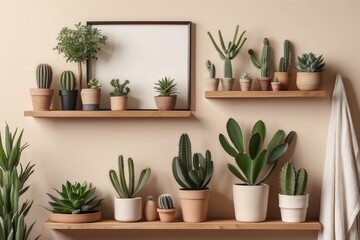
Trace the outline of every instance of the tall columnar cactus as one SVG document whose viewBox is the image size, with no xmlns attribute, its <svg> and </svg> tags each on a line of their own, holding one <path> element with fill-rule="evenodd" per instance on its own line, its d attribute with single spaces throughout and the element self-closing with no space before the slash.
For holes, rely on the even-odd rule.
<svg viewBox="0 0 360 240">
<path fill-rule="evenodd" d="M 210 78 L 215 78 L 216 74 L 216 69 L 214 64 L 209 60 L 206 61 L 206 66 L 210 74 Z"/>
<path fill-rule="evenodd" d="M 46 64 L 40 64 L 37 66 L 36 73 L 36 79 L 38 88 L 47 89 L 49 89 L 51 85 L 52 81 L 52 70 L 50 65 Z"/>
<path fill-rule="evenodd" d="M 261 70 L 261 77 L 269 77 L 269 42 L 268 38 L 264 38 L 263 40 L 263 44 L 264 44 L 262 52 L 261 61 L 259 62 L 256 57 L 253 50 L 251 49 L 248 50 L 248 54 L 249 54 L 253 63 L 255 67 Z"/>
<path fill-rule="evenodd" d="M 289 40 L 285 40 L 283 45 L 284 51 L 284 56 L 280 58 L 278 70 L 280 71 L 278 72 L 288 72 L 289 70 L 291 58 L 291 50 L 290 52 L 291 45 Z"/>
<path fill-rule="evenodd" d="M 242 39 L 246 31 L 243 31 L 239 38 L 237 38 L 239 29 L 239 25 L 237 25 L 233 39 L 233 41 L 228 41 L 230 42 L 226 46 L 222 36 L 222 34 L 220 30 L 218 30 L 218 32 L 221 48 L 218 45 L 214 39 L 210 32 L 208 32 L 208 35 L 215 48 L 219 54 L 221 59 L 224 60 L 224 77 L 227 78 L 231 78 L 233 77 L 232 72 L 232 67 L 231 60 L 235 58 L 240 51 L 247 38 Z"/>
<path fill-rule="evenodd" d="M 213 173 L 213 162 L 211 159 L 211 154 L 209 150 L 206 151 L 205 157 L 200 153 L 195 153 L 192 158 L 191 147 L 191 143 L 188 134 L 182 134 L 180 138 L 179 145 L 179 155 L 173 159 L 172 165 L 172 169 L 173 173 L 175 179 L 183 189 L 188 190 L 199 190 L 206 189 L 212 177 Z"/>
<path fill-rule="evenodd" d="M 286 163 L 283 167 L 280 174 L 280 180 L 281 190 L 282 194 L 287 195 L 304 195 L 305 193 L 307 182 L 308 175 L 306 169 L 302 168 L 296 172 L 294 166 L 290 163 Z"/>
<path fill-rule="evenodd" d="M 75 76 L 73 72 L 68 70 L 63 72 L 62 73 L 60 77 L 60 81 L 61 89 L 64 90 L 75 90 L 76 86 L 76 80 Z"/>
<path fill-rule="evenodd" d="M 160 209 L 173 209 L 175 208 L 172 197 L 170 194 L 163 194 L 159 196 L 158 200 L 158 204 Z"/>
</svg>

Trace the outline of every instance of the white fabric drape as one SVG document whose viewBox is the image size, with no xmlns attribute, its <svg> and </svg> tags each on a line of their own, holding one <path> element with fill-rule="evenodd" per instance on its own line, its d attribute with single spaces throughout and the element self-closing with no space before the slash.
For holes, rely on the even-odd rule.
<svg viewBox="0 0 360 240">
<path fill-rule="evenodd" d="M 329 125 L 323 176 L 320 215 L 320 221 L 323 227 L 318 236 L 318 240 L 360 240 L 359 222 L 360 196 L 360 160 L 359 149 L 343 83 L 341 76 L 337 75 L 334 91 L 333 92 L 331 113 Z"/>
</svg>

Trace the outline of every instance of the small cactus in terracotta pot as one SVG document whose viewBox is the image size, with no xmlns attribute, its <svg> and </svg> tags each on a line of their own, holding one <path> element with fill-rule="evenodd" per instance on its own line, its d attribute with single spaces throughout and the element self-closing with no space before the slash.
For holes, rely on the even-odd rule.
<svg viewBox="0 0 360 240">
<path fill-rule="evenodd" d="M 36 69 L 36 79 L 37 87 L 39 88 L 31 88 L 30 90 L 30 94 L 32 98 L 33 109 L 36 111 L 46 111 L 50 110 L 51 103 L 53 94 L 53 89 L 50 89 L 50 88 L 52 81 L 52 70 L 49 64 L 39 64 Z"/>
<path fill-rule="evenodd" d="M 173 202 L 172 196 L 169 194 L 163 194 L 159 196 L 158 201 L 158 206 L 157 211 L 159 214 L 160 220 L 163 222 L 170 222 L 174 221 L 176 212 L 176 210 L 175 206 Z"/>
</svg>

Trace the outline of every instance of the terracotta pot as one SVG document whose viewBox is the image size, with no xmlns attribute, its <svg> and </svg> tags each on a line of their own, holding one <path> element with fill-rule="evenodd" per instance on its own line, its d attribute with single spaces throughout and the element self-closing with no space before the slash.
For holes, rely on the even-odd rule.
<svg viewBox="0 0 360 240">
<path fill-rule="evenodd" d="M 265 221 L 267 213 L 268 198 L 269 192 L 269 185 L 265 184 L 256 185 L 256 186 L 243 185 L 233 184 L 233 193 L 235 212 L 236 220 L 243 222 L 260 222 Z"/>
<path fill-rule="evenodd" d="M 281 86 L 280 82 L 271 82 L 272 90 L 275 91 L 280 91 Z"/>
<path fill-rule="evenodd" d="M 279 194 L 279 205 L 281 212 L 281 217 L 283 222 L 305 222 L 308 205 L 309 198 L 309 194 L 301 195 L 285 195 Z"/>
<path fill-rule="evenodd" d="M 272 78 L 270 77 L 258 77 L 258 81 L 259 85 L 261 91 L 268 91 L 270 90 L 271 82 Z"/>
<path fill-rule="evenodd" d="M 62 110 L 76 110 L 76 106 L 77 100 L 78 90 L 59 90 L 59 95 L 61 98 L 61 102 Z"/>
<path fill-rule="evenodd" d="M 218 91 L 219 83 L 219 78 L 207 78 L 206 81 L 206 91 Z"/>
<path fill-rule="evenodd" d="M 296 82 L 298 89 L 304 91 L 308 91 L 319 90 L 321 86 L 321 72 L 297 72 L 297 77 Z"/>
<path fill-rule="evenodd" d="M 111 110 L 114 111 L 123 111 L 127 109 L 128 97 L 126 96 L 111 96 L 110 99 Z"/>
<path fill-rule="evenodd" d="M 252 79 L 239 79 L 240 87 L 241 91 L 250 91 L 251 89 L 251 87 Z"/>
<path fill-rule="evenodd" d="M 179 189 L 178 194 L 180 201 L 182 211 L 182 215 L 184 222 L 202 222 L 206 221 L 208 208 L 209 196 L 209 189 L 203 190 L 185 190 Z"/>
<path fill-rule="evenodd" d="M 142 216 L 142 199 L 141 197 L 131 198 L 123 198 L 115 197 L 114 200 L 114 207 L 115 215 L 114 213 L 115 218 L 117 221 L 126 222 L 133 222 L 141 220 Z"/>
<path fill-rule="evenodd" d="M 173 96 L 156 96 L 154 97 L 156 105 L 158 109 L 158 110 L 162 111 L 166 111 L 173 110 L 175 108 L 177 97 L 176 95 L 171 95 Z"/>
<path fill-rule="evenodd" d="M 33 110 L 38 111 L 49 111 L 50 109 L 53 93 L 53 89 L 46 89 L 32 88 L 31 90 L 30 88 L 30 93 L 32 100 Z"/>
<path fill-rule="evenodd" d="M 163 222 L 173 222 L 175 219 L 176 209 L 163 209 L 157 208 L 157 212 L 159 213 L 160 221 Z"/>
<path fill-rule="evenodd" d="M 50 221 L 62 223 L 87 223 L 99 221 L 101 220 L 101 213 L 100 211 L 98 212 L 91 213 L 77 214 L 71 214 L 51 213 L 50 215 Z"/>
<path fill-rule="evenodd" d="M 82 89 L 81 92 L 81 98 L 83 106 L 83 110 L 88 111 L 99 110 L 101 94 L 101 89 L 92 89 L 88 88 L 90 89 Z"/>
<path fill-rule="evenodd" d="M 221 90 L 224 91 L 232 91 L 234 80 L 234 78 L 221 78 Z"/>
<path fill-rule="evenodd" d="M 290 72 L 274 72 L 274 80 L 277 77 L 280 83 L 280 90 L 288 90 L 290 86 L 291 74 Z"/>
</svg>

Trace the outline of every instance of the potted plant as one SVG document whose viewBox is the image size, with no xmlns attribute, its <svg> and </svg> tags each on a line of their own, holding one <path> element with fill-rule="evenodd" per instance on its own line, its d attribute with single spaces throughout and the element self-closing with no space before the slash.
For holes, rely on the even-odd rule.
<svg viewBox="0 0 360 240">
<path fill-rule="evenodd" d="M 157 212 L 159 213 L 160 221 L 163 222 L 173 222 L 175 218 L 176 210 L 175 206 L 173 202 L 172 196 L 169 194 L 163 194 L 159 196 L 158 201 L 158 205 Z"/>
<path fill-rule="evenodd" d="M 314 53 L 310 52 L 297 57 L 297 71 L 298 69 L 296 83 L 299 90 L 309 91 L 313 90 L 317 90 L 320 89 L 321 85 L 321 72 L 325 71 L 325 66 L 326 64 L 322 55 L 321 55 L 317 57 Z"/>
<path fill-rule="evenodd" d="M 208 186 L 213 174 L 213 162 L 211 158 L 211 154 L 209 150 L 206 151 L 205 157 L 200 153 L 196 153 L 192 156 L 190 137 L 186 134 L 182 134 L 179 143 L 179 153 L 177 157 L 174 157 L 172 164 L 172 171 L 175 179 L 181 187 L 178 192 L 182 211 L 183 220 L 186 222 L 202 222 L 206 221 L 208 208 L 209 194 Z"/>
<path fill-rule="evenodd" d="M 240 87 L 241 91 L 249 91 L 251 90 L 252 78 L 250 74 L 251 73 L 246 72 L 242 72 L 240 76 L 240 81 L 239 79 Z"/>
<path fill-rule="evenodd" d="M 231 91 L 232 89 L 234 80 L 233 75 L 231 60 L 235 58 L 240 51 L 245 42 L 246 42 L 247 38 L 242 39 L 246 31 L 243 31 L 239 38 L 237 39 L 239 29 L 239 25 L 237 25 L 234 36 L 233 41 L 229 41 L 229 42 L 225 47 L 225 43 L 223 39 L 222 34 L 220 30 L 218 30 L 218 32 L 221 48 L 218 45 L 210 32 L 208 32 L 208 36 L 209 36 L 212 43 L 219 55 L 222 60 L 224 60 L 224 76 L 221 80 L 222 91 Z"/>
<path fill-rule="evenodd" d="M 127 109 L 128 97 L 129 96 L 127 96 L 130 91 L 130 88 L 127 86 L 126 85 L 130 83 L 129 80 L 125 80 L 124 83 L 120 83 L 119 80 L 120 79 L 112 79 L 110 83 L 113 88 L 113 90 L 110 94 L 111 111 L 112 110 L 125 110 Z"/>
<path fill-rule="evenodd" d="M 306 170 L 303 168 L 299 169 L 296 173 L 294 166 L 288 162 L 283 167 L 281 171 L 280 178 L 281 194 L 279 194 L 279 205 L 281 212 L 281 217 L 283 222 L 304 222 L 306 218 L 306 214 L 308 206 L 309 194 L 305 193 L 307 182 L 308 175 Z"/>
<path fill-rule="evenodd" d="M 262 52 L 261 61 L 259 62 L 256 57 L 254 51 L 251 49 L 248 50 L 248 54 L 250 55 L 251 60 L 255 67 L 261 70 L 261 77 L 258 78 L 259 85 L 261 91 L 266 91 L 270 90 L 270 86 L 271 78 L 269 75 L 269 51 L 270 49 L 268 37 L 263 39 L 263 44 L 264 44 Z"/>
<path fill-rule="evenodd" d="M 219 82 L 219 78 L 216 78 L 216 68 L 214 64 L 209 60 L 206 61 L 206 66 L 210 74 L 209 78 L 206 79 L 206 90 L 209 91 L 216 91 L 218 90 Z"/>
<path fill-rule="evenodd" d="M 90 25 L 83 25 L 79 23 L 75 25 L 75 29 L 71 29 L 67 27 L 62 28 L 57 37 L 58 43 L 54 48 L 59 54 L 63 53 L 65 58 L 67 62 L 77 62 L 79 74 L 78 78 L 79 84 L 79 89 L 82 90 L 82 64 L 87 60 L 92 58 L 96 59 L 97 52 L 100 50 L 100 45 L 105 44 L 107 37 L 101 34 L 101 30 L 94 28 Z"/>
<path fill-rule="evenodd" d="M 101 220 L 101 211 L 98 210 L 98 208 L 102 203 L 103 199 L 99 199 L 99 195 L 96 191 L 96 188 L 87 183 L 86 181 L 81 184 L 77 182 L 73 183 L 66 181 L 66 184 L 62 184 L 61 190 L 53 189 L 57 192 L 59 196 L 55 196 L 49 193 L 47 193 L 51 200 L 49 203 L 52 208 L 44 208 L 51 212 L 50 220 L 54 222 L 69 223 L 86 223 L 93 222 Z"/>
<path fill-rule="evenodd" d="M 246 222 L 260 222 L 266 220 L 269 186 L 263 182 L 270 176 L 276 166 L 278 161 L 286 152 L 295 134 L 292 130 L 284 139 L 285 135 L 284 130 L 278 130 L 274 135 L 266 148 L 263 147 L 266 135 L 266 128 L 264 122 L 260 120 L 256 122 L 251 132 L 247 152 L 245 148 L 242 131 L 238 123 L 231 117 L 226 124 L 227 131 L 231 144 L 223 134 L 219 134 L 219 140 L 224 150 L 235 159 L 237 167 L 229 162 L 227 165 L 229 171 L 243 183 L 233 185 L 233 194 L 236 220 Z"/>
<path fill-rule="evenodd" d="M 280 91 L 281 87 L 281 84 L 278 78 L 279 77 L 275 77 L 273 82 L 271 82 L 272 90 L 275 91 Z"/>
<path fill-rule="evenodd" d="M 29 225 L 28 222 L 27 216 L 32 206 L 33 202 L 32 200 L 21 201 L 24 193 L 26 193 L 30 186 L 27 185 L 27 181 L 34 171 L 34 165 L 28 163 L 24 166 L 21 161 L 21 155 L 24 149 L 28 147 L 28 143 L 22 144 L 23 129 L 18 135 L 18 131 L 11 132 L 8 125 L 6 123 L 4 138 L 0 138 L 6 141 L 0 141 L 0 210 L 0 225 L 1 239 L 30 239 L 30 235 L 35 223 L 35 222 Z M 35 240 L 39 239 L 39 235 Z"/>
<path fill-rule="evenodd" d="M 76 104 L 77 100 L 78 90 L 74 89 L 76 88 L 76 79 L 74 74 L 72 71 L 68 70 L 63 72 L 62 73 L 60 77 L 60 82 L 61 90 L 59 90 L 59 95 L 61 98 L 61 102 L 62 110 L 75 110 L 76 108 Z"/>
<path fill-rule="evenodd" d="M 37 87 L 39 88 L 31 88 L 30 90 L 30 94 L 32 98 L 33 109 L 36 111 L 49 111 L 52 99 L 53 93 L 53 89 L 50 89 L 50 88 L 52 81 L 52 70 L 50 65 L 46 64 L 40 64 L 37 66 L 36 73 L 36 77 Z"/>
<path fill-rule="evenodd" d="M 81 89 L 81 97 L 83 106 L 83 110 L 88 111 L 90 111 L 99 110 L 101 95 L 101 88 L 102 84 L 95 78 L 92 78 L 88 83 L 89 88 L 83 89 Z"/>
<path fill-rule="evenodd" d="M 117 174 L 115 170 L 110 170 L 109 175 L 111 182 L 118 195 L 119 196 L 114 198 L 115 220 L 123 222 L 132 222 L 139 221 L 142 217 L 142 198 L 136 196 L 143 188 L 147 182 L 149 178 L 151 173 L 151 169 L 147 168 L 142 170 L 137 185 L 135 185 L 135 177 L 134 164 L 132 159 L 128 157 L 128 172 L 129 180 L 127 184 L 125 177 L 124 162 L 123 157 L 121 154 L 118 159 L 118 165 L 119 173 Z"/>
<path fill-rule="evenodd" d="M 290 65 L 291 61 L 291 45 L 289 40 L 285 40 L 283 46 L 284 52 L 283 54 L 284 56 L 280 58 L 277 72 L 274 72 L 274 79 L 277 77 L 280 83 L 280 90 L 288 90 L 289 88 L 291 76 L 291 72 L 289 72 Z"/>
<path fill-rule="evenodd" d="M 161 79 L 160 79 L 155 83 L 155 87 L 154 88 L 157 93 L 159 93 L 159 95 L 154 97 L 156 105 L 158 109 L 158 110 L 163 111 L 173 110 L 175 108 L 177 97 L 177 84 L 174 79 L 171 79 L 166 77 Z"/>
</svg>

